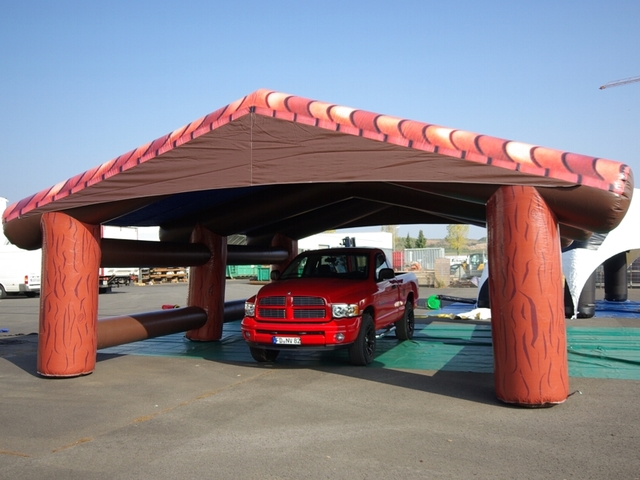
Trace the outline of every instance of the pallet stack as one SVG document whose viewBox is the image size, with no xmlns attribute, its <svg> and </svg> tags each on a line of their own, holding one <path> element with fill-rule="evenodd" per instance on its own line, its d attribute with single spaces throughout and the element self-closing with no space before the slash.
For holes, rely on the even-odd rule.
<svg viewBox="0 0 640 480">
<path fill-rule="evenodd" d="M 188 281 L 188 267 L 156 267 L 152 268 L 141 268 L 140 282 L 144 284 L 177 283 L 186 282 Z"/>
</svg>

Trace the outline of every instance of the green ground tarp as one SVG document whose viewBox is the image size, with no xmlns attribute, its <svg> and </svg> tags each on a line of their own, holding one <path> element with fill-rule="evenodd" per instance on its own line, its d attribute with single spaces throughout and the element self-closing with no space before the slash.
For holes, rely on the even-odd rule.
<svg viewBox="0 0 640 480">
<path fill-rule="evenodd" d="M 490 324 L 452 323 L 435 321 L 430 323 L 416 325 L 416 332 L 413 340 L 400 342 L 391 333 L 378 341 L 377 354 L 372 367 L 401 369 L 436 370 L 489 373 L 494 370 Z M 628 379 L 640 380 L 640 328 L 603 328 L 567 327 L 569 376 L 578 377 Z M 215 361 L 230 362 L 253 362 L 246 345 L 240 334 L 239 322 L 225 323 L 225 333 L 221 342 L 192 342 L 185 339 L 182 333 L 100 350 L 99 354 L 118 354 L 196 357 Z M 343 363 L 348 364 L 347 353 L 343 350 L 332 352 L 283 352 L 278 358 L 277 364 L 304 366 Z"/>
<path fill-rule="evenodd" d="M 493 358 L 490 325 L 450 324 L 433 322 L 417 330 L 413 340 L 388 349 L 379 355 L 375 360 L 388 368 L 399 368 L 493 373 Z M 570 376 L 579 377 L 630 379 L 640 380 L 640 328 L 605 328 L 567 327 L 567 336 L 569 371 Z"/>
</svg>

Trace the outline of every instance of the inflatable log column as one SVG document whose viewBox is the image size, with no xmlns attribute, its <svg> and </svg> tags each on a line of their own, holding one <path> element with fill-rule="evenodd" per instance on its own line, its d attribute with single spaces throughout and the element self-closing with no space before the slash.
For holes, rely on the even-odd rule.
<svg viewBox="0 0 640 480">
<path fill-rule="evenodd" d="M 212 341 L 219 340 L 222 336 L 224 317 L 224 310 L 227 260 L 227 238 L 217 235 L 198 224 L 191 235 L 191 243 L 201 243 L 207 246 L 211 253 L 211 257 L 206 264 L 190 268 L 189 285 L 187 304 L 191 306 L 199 307 L 205 310 L 207 314 L 207 321 L 203 327 L 186 332 L 186 337 L 194 341 Z"/>
<path fill-rule="evenodd" d="M 98 276 L 101 255 L 100 246 L 100 227 L 96 225 L 87 225 L 63 213 L 44 213 L 41 220 L 42 240 L 42 273 L 37 370 L 40 375 L 54 377 L 69 377 L 91 373 L 95 368 L 97 348 Z"/>
<path fill-rule="evenodd" d="M 285 249 L 288 253 L 288 258 L 279 264 L 275 264 L 271 266 L 272 270 L 276 270 L 283 271 L 286 267 L 298 254 L 298 244 L 297 240 L 292 239 L 282 234 L 276 234 L 271 242 L 271 247 L 279 247 Z"/>
<path fill-rule="evenodd" d="M 487 205 L 487 217 L 491 307 L 496 397 L 505 402 L 534 407 L 547 406 L 564 402 L 568 395 L 568 370 L 564 313 L 560 242 L 556 218 L 534 187 L 503 186 L 492 196 Z"/>
</svg>

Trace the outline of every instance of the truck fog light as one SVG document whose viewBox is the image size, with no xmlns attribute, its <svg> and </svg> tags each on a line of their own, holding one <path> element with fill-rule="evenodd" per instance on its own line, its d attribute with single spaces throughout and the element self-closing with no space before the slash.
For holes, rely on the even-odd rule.
<svg viewBox="0 0 640 480">
<path fill-rule="evenodd" d="M 244 334 L 245 338 L 250 339 L 250 335 L 251 336 L 249 331 L 245 331 Z"/>
<path fill-rule="evenodd" d="M 337 334 L 336 333 L 334 337 L 336 342 L 341 342 L 345 339 L 344 334 L 340 333 Z"/>
</svg>

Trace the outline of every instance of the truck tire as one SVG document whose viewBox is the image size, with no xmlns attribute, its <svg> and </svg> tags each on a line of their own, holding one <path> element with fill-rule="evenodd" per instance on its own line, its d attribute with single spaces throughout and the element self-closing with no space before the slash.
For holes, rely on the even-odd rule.
<svg viewBox="0 0 640 480">
<path fill-rule="evenodd" d="M 7 295 L 6 291 L 2 285 L 0 283 L 0 299 L 3 299 L 7 297 Z"/>
<path fill-rule="evenodd" d="M 271 362 L 275 361 L 279 354 L 279 350 L 274 350 L 257 347 L 250 347 L 250 351 L 251 355 L 255 361 L 263 363 L 264 362 Z"/>
<path fill-rule="evenodd" d="M 395 333 L 397 338 L 401 340 L 409 340 L 413 338 L 415 327 L 415 320 L 413 308 L 411 301 L 408 301 L 406 304 L 404 314 L 402 318 L 395 323 Z"/>
<path fill-rule="evenodd" d="M 362 317 L 362 323 L 357 337 L 354 343 L 349 346 L 349 356 L 351 364 L 359 366 L 366 366 L 373 362 L 376 345 L 376 333 L 373 320 L 370 314 L 366 313 Z"/>
</svg>

